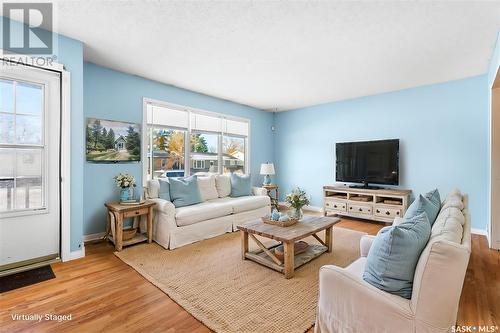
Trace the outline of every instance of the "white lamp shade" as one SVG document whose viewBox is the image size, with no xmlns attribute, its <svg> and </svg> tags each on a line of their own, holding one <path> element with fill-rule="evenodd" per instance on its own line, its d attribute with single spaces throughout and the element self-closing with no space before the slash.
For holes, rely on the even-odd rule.
<svg viewBox="0 0 500 333">
<path fill-rule="evenodd" d="M 260 174 L 263 175 L 274 175 L 275 173 L 274 164 L 272 163 L 265 163 L 261 164 Z"/>
</svg>

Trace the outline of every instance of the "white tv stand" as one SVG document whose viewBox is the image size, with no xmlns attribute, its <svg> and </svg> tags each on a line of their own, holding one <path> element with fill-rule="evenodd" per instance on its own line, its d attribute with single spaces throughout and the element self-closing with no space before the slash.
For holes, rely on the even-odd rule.
<svg viewBox="0 0 500 333">
<path fill-rule="evenodd" d="M 403 217 L 408 207 L 409 198 L 411 191 L 407 190 L 377 189 L 371 189 L 351 188 L 344 186 L 329 185 L 323 187 L 324 201 L 323 210 L 324 208 L 324 215 L 333 214 L 389 223 L 392 223 L 395 217 Z"/>
</svg>

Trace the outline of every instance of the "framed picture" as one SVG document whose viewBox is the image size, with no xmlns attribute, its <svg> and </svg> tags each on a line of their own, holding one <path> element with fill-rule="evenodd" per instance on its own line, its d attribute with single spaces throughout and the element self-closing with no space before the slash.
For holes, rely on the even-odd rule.
<svg viewBox="0 0 500 333">
<path fill-rule="evenodd" d="M 92 118 L 87 118 L 86 135 L 86 159 L 90 162 L 128 162 L 133 161 L 137 162 L 141 160 L 141 143 L 140 124 L 125 122 Z"/>
</svg>

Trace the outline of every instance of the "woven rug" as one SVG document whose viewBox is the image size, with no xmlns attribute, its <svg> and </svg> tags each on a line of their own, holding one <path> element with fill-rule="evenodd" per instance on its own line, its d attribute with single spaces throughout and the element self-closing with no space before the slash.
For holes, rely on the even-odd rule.
<svg viewBox="0 0 500 333">
<path fill-rule="evenodd" d="M 251 261 L 241 259 L 239 232 L 227 234 L 170 251 L 164 249 L 155 243 L 132 246 L 114 254 L 160 289 L 192 315 L 211 329 L 217 332 L 260 332 L 265 333 L 280 332 L 304 332 L 314 325 L 318 291 L 318 272 L 321 265 L 332 264 L 344 267 L 359 257 L 359 240 L 364 233 L 336 227 L 333 233 L 333 253 L 326 253 L 297 269 L 293 278 L 288 280 L 281 274 Z M 316 243 L 315 239 L 311 237 L 304 240 L 310 243 Z M 250 249 L 254 243 L 250 240 Z"/>
</svg>

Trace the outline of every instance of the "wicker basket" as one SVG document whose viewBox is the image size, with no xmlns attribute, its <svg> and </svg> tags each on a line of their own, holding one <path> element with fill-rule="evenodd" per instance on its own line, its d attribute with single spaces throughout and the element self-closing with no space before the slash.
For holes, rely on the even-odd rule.
<svg viewBox="0 0 500 333">
<path fill-rule="evenodd" d="M 130 229 L 124 229 L 122 235 L 122 240 L 124 241 L 132 239 L 136 234 L 137 232 L 137 228 L 132 228 Z"/>
<path fill-rule="evenodd" d="M 299 220 L 290 218 L 288 221 L 277 221 L 269 219 L 265 217 L 260 218 L 262 219 L 263 223 L 274 225 L 282 227 L 288 227 L 296 224 Z"/>
</svg>

